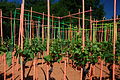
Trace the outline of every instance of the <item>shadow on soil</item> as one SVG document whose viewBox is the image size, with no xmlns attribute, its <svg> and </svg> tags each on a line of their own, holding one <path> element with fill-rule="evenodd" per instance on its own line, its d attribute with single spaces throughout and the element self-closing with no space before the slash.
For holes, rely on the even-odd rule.
<svg viewBox="0 0 120 80">
<path fill-rule="evenodd" d="M 26 80 L 33 80 L 33 76 L 29 76 L 24 79 Z"/>
<path fill-rule="evenodd" d="M 64 72 L 62 68 L 60 68 L 63 74 L 64 74 Z M 67 76 L 66 75 L 66 79 L 69 80 Z"/>
</svg>

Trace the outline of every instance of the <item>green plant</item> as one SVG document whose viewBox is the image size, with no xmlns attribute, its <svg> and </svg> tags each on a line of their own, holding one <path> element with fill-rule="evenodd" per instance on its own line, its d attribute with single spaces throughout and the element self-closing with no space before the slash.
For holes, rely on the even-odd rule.
<svg viewBox="0 0 120 80">
<path fill-rule="evenodd" d="M 1 55 L 6 54 L 6 61 L 9 67 L 11 65 L 12 61 L 12 52 L 14 48 L 12 43 L 11 39 L 6 39 L 8 40 L 2 41 L 4 42 L 0 44 L 0 53 Z"/>
<path fill-rule="evenodd" d="M 46 50 L 46 42 L 45 40 L 43 44 L 42 41 L 42 39 L 35 38 L 31 40 L 31 44 L 30 41 L 30 40 L 26 38 L 24 42 L 24 47 L 22 51 L 17 45 L 16 47 L 16 51 L 15 56 L 21 55 L 24 56 L 26 62 L 27 61 L 33 59 L 35 57 L 34 54 L 36 55 L 39 51 L 41 53 Z"/>
<path fill-rule="evenodd" d="M 45 61 L 51 63 L 58 62 L 63 59 L 61 58 L 66 55 L 64 54 L 68 51 L 68 47 L 69 41 L 68 40 L 57 39 L 53 40 L 50 44 L 50 51 L 49 55 L 45 56 L 44 59 Z"/>
</svg>

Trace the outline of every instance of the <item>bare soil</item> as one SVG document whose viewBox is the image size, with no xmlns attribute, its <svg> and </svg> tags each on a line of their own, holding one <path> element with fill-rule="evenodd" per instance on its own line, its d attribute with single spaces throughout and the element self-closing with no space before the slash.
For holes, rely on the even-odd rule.
<svg viewBox="0 0 120 80">
<path fill-rule="evenodd" d="M 53 66 L 53 71 L 51 75 L 51 79 L 49 80 L 63 80 L 64 76 L 63 78 L 64 74 L 64 62 L 62 63 L 54 63 Z M 47 69 L 46 64 L 45 62 L 42 66 L 41 59 L 39 59 L 36 66 L 36 76 L 38 76 L 38 80 L 46 80 L 46 73 Z M 67 64 L 67 80 L 80 80 L 80 71 L 75 68 L 73 68 L 69 65 L 71 64 Z M 24 70 L 25 74 L 25 80 L 33 80 L 34 69 L 33 68 L 33 61 L 28 61 L 25 66 L 25 72 Z M 100 74 L 100 64 L 96 64 L 94 70 L 93 76 L 93 80 L 99 80 Z M 108 65 L 104 65 L 103 68 L 103 80 L 111 80 L 110 75 L 110 73 L 107 67 L 108 67 Z M 17 72 L 16 67 L 17 67 L 16 64 L 14 70 L 15 76 L 14 74 L 15 80 L 20 80 L 20 66 L 19 64 L 19 69 Z M 7 67 L 7 80 L 12 80 L 12 67 Z M 3 62 L 0 62 L 0 80 L 4 80 L 3 77 L 4 79 L 3 72 L 3 67 L 4 69 L 3 64 Z M 116 76 L 117 80 L 120 80 L 120 65 L 116 65 L 116 69 L 115 73 L 116 71 Z M 89 79 L 88 75 L 86 80 L 90 80 Z"/>
</svg>

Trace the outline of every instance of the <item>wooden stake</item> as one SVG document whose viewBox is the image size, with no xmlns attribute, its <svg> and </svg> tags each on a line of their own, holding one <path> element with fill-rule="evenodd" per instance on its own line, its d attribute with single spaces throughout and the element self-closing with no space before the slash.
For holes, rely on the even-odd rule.
<svg viewBox="0 0 120 80">
<path fill-rule="evenodd" d="M 12 10 L 10 13 L 10 18 L 11 30 L 11 40 L 12 38 L 12 30 L 13 32 L 12 25 Z"/>
<path fill-rule="evenodd" d="M 54 15 L 52 13 L 52 40 L 54 37 Z"/>
<path fill-rule="evenodd" d="M 42 24 L 42 42 L 44 42 L 44 11 L 43 13 Z"/>
<path fill-rule="evenodd" d="M 2 10 L 0 8 L 0 24 L 1 36 L 0 34 L 1 40 L 2 45 L 3 43 L 3 35 L 2 22 Z"/>
<path fill-rule="evenodd" d="M 14 59 L 15 61 L 14 54 L 15 54 L 13 50 L 12 55 L 12 80 L 14 80 Z"/>
<path fill-rule="evenodd" d="M 90 12 L 90 36 L 90 41 L 92 41 L 92 12 Z M 90 8 L 90 11 L 92 10 L 91 6 Z"/>
<path fill-rule="evenodd" d="M 85 7 L 84 0 L 82 0 L 82 5 L 83 9 L 82 7 L 83 11 L 82 18 L 83 18 L 82 22 L 83 26 L 82 24 L 83 29 L 82 34 L 82 46 L 84 51 L 85 43 L 85 30 L 84 32 L 85 26 Z M 83 68 L 81 68 L 81 76 L 80 80 L 82 80 L 83 76 L 82 77 L 83 72 Z"/>
<path fill-rule="evenodd" d="M 64 80 L 68 80 L 66 79 L 67 75 L 66 77 L 67 69 L 67 63 L 65 59 L 64 64 Z"/>
<path fill-rule="evenodd" d="M 36 56 L 34 52 L 34 61 L 33 59 L 34 63 L 33 61 L 34 71 L 33 80 L 36 80 Z"/>
<path fill-rule="evenodd" d="M 32 32 L 31 27 L 32 29 L 32 8 L 31 6 L 31 11 L 30 22 L 30 44 L 31 44 Z"/>
<path fill-rule="evenodd" d="M 83 68 L 81 68 L 81 73 L 80 80 L 83 80 L 83 75 L 82 77 L 83 73 Z"/>
<path fill-rule="evenodd" d="M 4 80 L 6 80 L 6 53 L 4 53 Z"/>
<path fill-rule="evenodd" d="M 114 33 L 113 37 L 114 35 L 113 40 L 113 50 L 114 58 L 115 60 L 115 56 L 116 52 L 115 54 L 116 48 L 115 50 L 116 44 L 116 35 L 117 31 L 116 22 L 116 0 L 114 0 Z M 115 80 L 115 61 L 113 61 L 113 72 L 112 77 L 113 75 L 112 80 Z"/>
<path fill-rule="evenodd" d="M 24 0 L 22 0 L 21 8 L 20 21 L 20 29 L 21 41 L 20 39 L 21 43 L 21 48 L 23 51 L 23 42 L 24 32 L 23 28 L 24 18 Z M 23 69 L 23 57 L 21 56 L 20 55 L 21 59 L 20 57 L 21 61 L 21 80 L 24 80 Z"/>
<path fill-rule="evenodd" d="M 47 0 L 48 13 L 48 19 L 47 26 L 48 24 L 47 33 L 47 55 L 49 55 L 49 47 L 50 35 L 50 0 Z M 49 64 L 47 64 L 47 80 L 49 80 Z"/>
<path fill-rule="evenodd" d="M 100 80 L 102 80 L 102 77 L 103 73 L 102 75 L 103 71 L 103 60 L 101 60 L 101 62 L 100 69 L 101 67 L 100 72 Z"/>
</svg>

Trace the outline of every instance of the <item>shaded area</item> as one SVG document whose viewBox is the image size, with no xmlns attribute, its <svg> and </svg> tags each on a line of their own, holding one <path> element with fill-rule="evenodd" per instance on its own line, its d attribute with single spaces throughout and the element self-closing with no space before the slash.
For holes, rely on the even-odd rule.
<svg viewBox="0 0 120 80">
<path fill-rule="evenodd" d="M 33 76 L 28 76 L 24 79 L 27 80 L 33 80 Z"/>
<path fill-rule="evenodd" d="M 60 68 L 63 74 L 64 74 L 64 72 L 62 68 Z M 66 79 L 69 80 L 67 76 L 66 74 Z"/>
<path fill-rule="evenodd" d="M 47 80 L 45 72 L 42 67 L 41 69 L 43 72 L 45 79 L 46 80 Z"/>
</svg>

